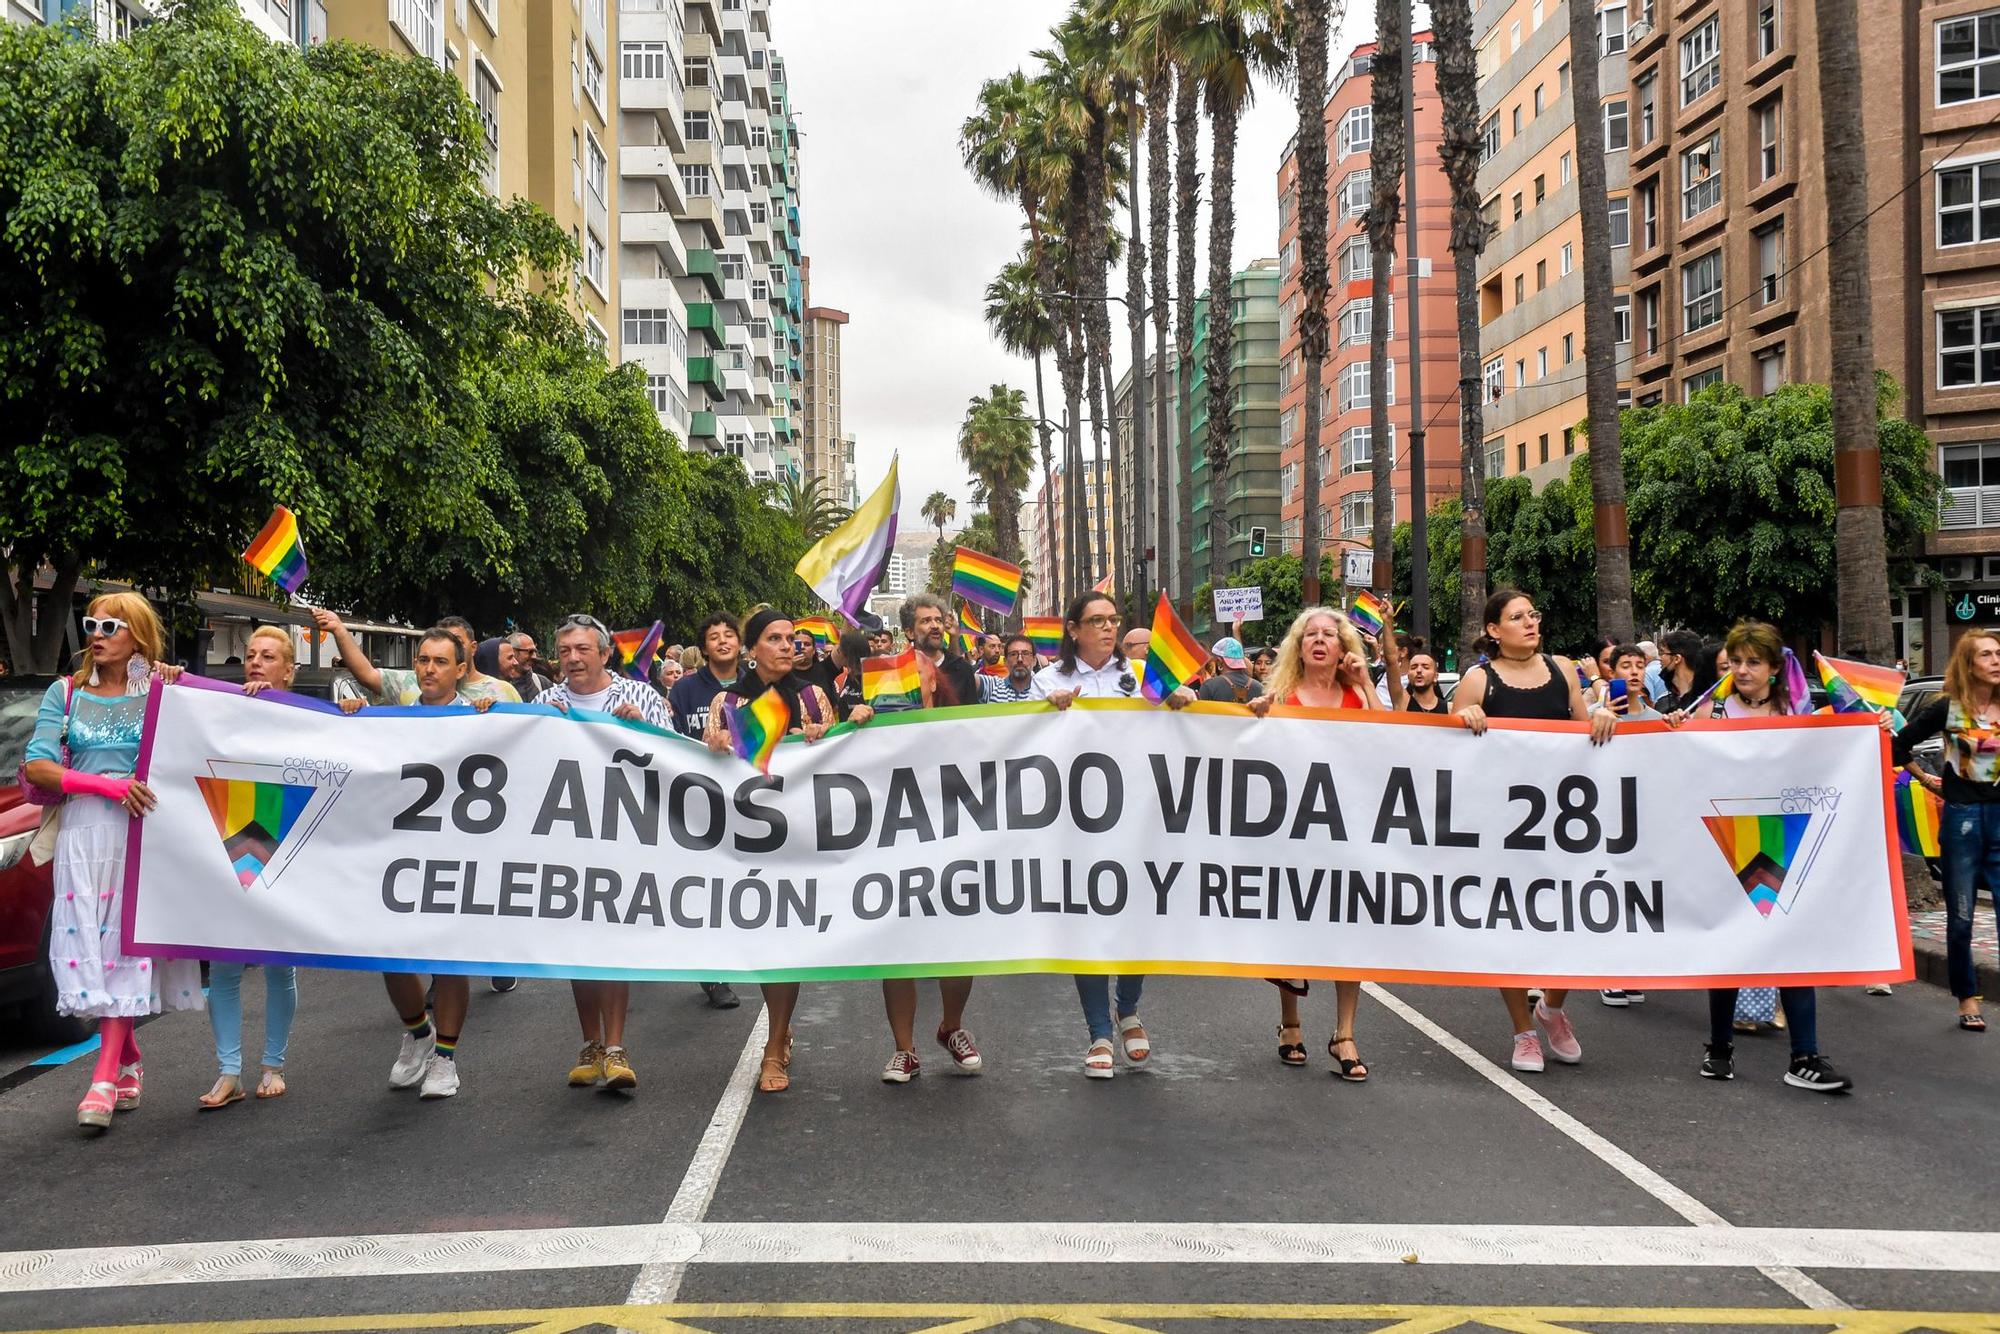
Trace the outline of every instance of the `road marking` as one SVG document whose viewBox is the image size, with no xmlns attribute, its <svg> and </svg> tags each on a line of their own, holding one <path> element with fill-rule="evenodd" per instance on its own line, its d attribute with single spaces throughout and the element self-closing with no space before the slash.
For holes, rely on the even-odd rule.
<svg viewBox="0 0 2000 1334">
<path fill-rule="evenodd" d="M 647 1307 L 619 1306 L 276 1318 L 44 1330 L 40 1334 L 345 1334 L 352 1332 L 486 1327 L 554 1334 L 621 1322 L 656 1331 L 698 1329 L 681 1321 L 797 1321 L 926 1319 L 951 1323 L 927 1327 L 923 1334 L 976 1330 L 1029 1319 L 1081 1329 L 1140 1328 L 1127 1322 L 1226 1321 L 1343 1322 L 1353 1326 L 1347 1334 L 1437 1334 L 1467 1324 L 1585 1334 L 1584 1326 L 1754 1327 L 1827 1329 L 1862 1334 L 1913 1334 L 1917 1331 L 1946 1331 L 1950 1334 L 2000 1334 L 2000 1319 L 1990 1313 L 1882 1311 L 1817 1312 L 1795 1308 L 1624 1308 L 1203 1303 L 1142 1304 L 766 1303 L 687 1303 Z"/>
<path fill-rule="evenodd" d="M 769 1011 L 763 1008 L 746 1039 L 728 1081 L 659 1229 L 677 1237 L 675 1232 L 703 1221 L 747 1113 L 769 1033 Z M 677 1296 L 685 1274 L 685 1259 L 677 1245 L 670 1257 L 647 1261 L 633 1282 L 627 1301 L 635 1305 L 669 1304 Z"/>
<path fill-rule="evenodd" d="M 1620 1267 L 1894 1270 L 2000 1274 L 2000 1233 L 1850 1229 L 1651 1226 L 1528 1226 L 1509 1224 L 1084 1223 L 670 1222 L 615 1226 L 292 1238 L 0 1252 L 0 1293 L 163 1285 L 581 1269 L 641 1265 L 663 1274 L 689 1265 L 1037 1265 L 1060 1264 L 1392 1265 L 1513 1266 L 1586 1269 Z"/>
<path fill-rule="evenodd" d="M 1561 1133 L 1567 1136 L 1669 1209 L 1700 1228 L 1734 1230 L 1729 1221 L 1623 1149 L 1564 1110 L 1413 1007 L 1374 982 L 1362 984 L 1368 994 Z M 1836 1295 L 1791 1264 L 1758 1265 L 1760 1272 L 1809 1308 L 1837 1311 L 1846 1305 Z"/>
</svg>

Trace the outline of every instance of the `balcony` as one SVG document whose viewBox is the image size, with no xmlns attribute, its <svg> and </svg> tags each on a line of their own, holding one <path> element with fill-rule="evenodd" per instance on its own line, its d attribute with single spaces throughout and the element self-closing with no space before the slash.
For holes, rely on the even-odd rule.
<svg viewBox="0 0 2000 1334">
<path fill-rule="evenodd" d="M 693 249 L 687 251 L 686 270 L 687 276 L 699 279 L 708 290 L 712 299 L 722 296 L 722 282 L 715 252 L 711 249 Z"/>
<path fill-rule="evenodd" d="M 1972 529 L 2000 526 L 2000 486 L 1947 488 L 1940 510 L 1939 531 Z"/>
<path fill-rule="evenodd" d="M 686 110 L 684 91 L 679 79 L 621 78 L 618 87 L 620 109 L 629 111 L 650 110 L 666 113 L 662 119 L 673 127 L 666 132 L 677 140 L 681 140 L 683 116 Z"/>
<path fill-rule="evenodd" d="M 716 359 L 712 357 L 690 357 L 687 364 L 687 378 L 691 388 L 697 385 L 705 385 L 719 393 L 722 389 L 721 372 Z"/>
<path fill-rule="evenodd" d="M 727 331 L 723 315 L 713 303 L 688 303 L 687 308 L 687 326 L 691 335 L 698 332 L 706 334 L 712 346 L 723 347 L 727 345 Z"/>
<path fill-rule="evenodd" d="M 647 145 L 620 145 L 619 150 L 618 169 L 621 177 L 629 179 L 647 179 L 671 182 L 671 194 L 678 199 L 681 194 L 681 179 L 672 148 L 664 144 Z"/>
<path fill-rule="evenodd" d="M 690 260 L 683 246 L 672 214 L 658 209 L 638 212 L 628 211 L 620 214 L 620 244 L 656 246 L 670 273 L 676 276 L 687 276 L 690 271 Z"/>
<path fill-rule="evenodd" d="M 716 414 L 711 411 L 697 411 L 691 414 L 689 433 L 691 439 L 698 438 L 714 439 L 716 435 Z"/>
</svg>

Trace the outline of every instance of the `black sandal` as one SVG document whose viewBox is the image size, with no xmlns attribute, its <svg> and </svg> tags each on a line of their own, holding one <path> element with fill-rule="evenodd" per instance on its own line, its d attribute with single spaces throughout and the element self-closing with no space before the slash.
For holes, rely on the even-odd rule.
<svg viewBox="0 0 2000 1334">
<path fill-rule="evenodd" d="M 1278 1029 L 1281 1040 L 1278 1049 L 1281 1062 L 1287 1066 L 1300 1067 L 1306 1065 L 1308 1060 L 1306 1048 L 1302 1041 L 1288 1043 L 1282 1040 L 1288 1031 L 1296 1033 L 1301 1031 L 1295 1026 L 1289 1027 L 1281 1024 Z"/>
<path fill-rule="evenodd" d="M 1962 1030 L 1972 1032 L 1985 1032 L 1987 1027 L 1983 1014 L 1977 1013 L 1961 1013 L 1958 1017 L 1958 1027 Z"/>
<path fill-rule="evenodd" d="M 1335 1072 L 1343 1081 L 1355 1083 L 1366 1082 L 1369 1077 L 1368 1067 L 1359 1058 L 1358 1046 L 1352 1035 L 1336 1035 L 1329 1039 L 1328 1055 L 1340 1067 Z M 1340 1058 L 1334 1048 L 1343 1043 L 1355 1046 L 1356 1059 Z"/>
</svg>

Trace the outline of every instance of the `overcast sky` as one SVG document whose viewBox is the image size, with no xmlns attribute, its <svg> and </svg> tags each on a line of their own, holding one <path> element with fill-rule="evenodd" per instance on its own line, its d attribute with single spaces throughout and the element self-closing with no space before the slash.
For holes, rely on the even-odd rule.
<svg viewBox="0 0 2000 1334">
<path fill-rule="evenodd" d="M 851 314 L 843 336 L 843 426 L 858 437 L 858 484 L 864 498 L 880 480 L 892 454 L 900 453 L 904 530 L 919 528 L 918 507 L 934 489 L 957 497 L 962 518 L 969 512 L 970 486 L 956 452 L 956 432 L 968 399 L 1000 381 L 1033 392 L 1032 363 L 1009 356 L 988 334 L 982 316 L 984 287 L 1019 248 L 1019 209 L 982 195 L 960 163 L 956 135 L 984 80 L 1023 66 L 1070 6 L 1065 0 L 780 0 L 772 6 L 772 40 L 784 57 L 801 134 L 803 241 L 812 262 L 812 302 Z M 1288 92 L 1261 86 L 1238 140 L 1236 267 L 1277 253 L 1276 172 L 1297 120 Z M 1372 32 L 1372 6 L 1349 0 L 1353 15 L 1334 47 L 1335 60 Z M 1060 392 L 1052 363 L 1045 373 L 1050 417 L 1060 417 Z M 1126 345 L 1122 308 L 1113 310 L 1114 345 Z M 1122 273 L 1109 290 L 1124 292 Z"/>
</svg>

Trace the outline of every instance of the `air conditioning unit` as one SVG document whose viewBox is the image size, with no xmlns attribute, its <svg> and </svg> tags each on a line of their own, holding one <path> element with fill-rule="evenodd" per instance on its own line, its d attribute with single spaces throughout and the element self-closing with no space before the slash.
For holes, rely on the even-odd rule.
<svg viewBox="0 0 2000 1334">
<path fill-rule="evenodd" d="M 1653 29 L 1652 23 L 1641 18 L 1628 25 L 1627 36 L 1628 45 L 1637 43 L 1645 38 Z"/>
<path fill-rule="evenodd" d="M 1977 578 L 1977 559 L 1969 557 L 1945 557 L 1940 562 L 1940 572 L 1943 579 L 1950 583 L 1969 582 Z"/>
</svg>

